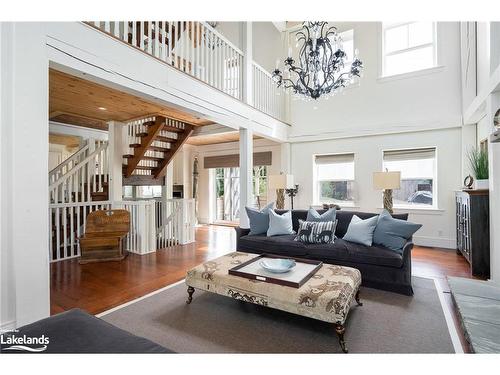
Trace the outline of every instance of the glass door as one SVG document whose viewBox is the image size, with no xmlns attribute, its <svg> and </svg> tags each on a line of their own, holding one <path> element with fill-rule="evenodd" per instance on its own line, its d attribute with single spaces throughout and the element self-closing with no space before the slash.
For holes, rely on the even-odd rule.
<svg viewBox="0 0 500 375">
<path fill-rule="evenodd" d="M 236 222 L 239 220 L 240 210 L 240 188 L 239 167 L 235 167 L 231 168 L 216 168 L 215 174 L 216 206 L 216 213 L 215 218 L 217 222 Z"/>
</svg>

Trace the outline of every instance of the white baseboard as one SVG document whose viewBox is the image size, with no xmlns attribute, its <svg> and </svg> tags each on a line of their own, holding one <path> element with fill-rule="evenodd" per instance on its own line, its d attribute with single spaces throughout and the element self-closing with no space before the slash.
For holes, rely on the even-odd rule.
<svg viewBox="0 0 500 375">
<path fill-rule="evenodd" d="M 13 330 L 16 328 L 16 321 L 14 320 L 10 320 L 12 321 L 8 321 L 0 323 L 0 332 L 12 331 Z"/>
<path fill-rule="evenodd" d="M 449 249 L 456 249 L 456 238 L 442 238 L 438 237 L 418 236 L 413 236 L 413 242 L 415 245 L 433 247 L 439 247 Z"/>
</svg>

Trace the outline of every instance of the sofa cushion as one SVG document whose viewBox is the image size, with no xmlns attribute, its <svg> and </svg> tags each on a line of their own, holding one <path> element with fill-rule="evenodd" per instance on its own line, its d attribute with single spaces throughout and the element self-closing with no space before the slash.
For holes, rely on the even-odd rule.
<svg viewBox="0 0 500 375">
<path fill-rule="evenodd" d="M 349 225 L 346 233 L 343 238 L 344 240 L 360 244 L 367 246 L 371 246 L 373 241 L 373 234 L 379 217 L 375 216 L 364 220 L 360 219 L 357 215 L 353 215 L 353 216 Z"/>
<path fill-rule="evenodd" d="M 322 222 L 312 222 L 299 220 L 300 226 L 299 231 L 294 241 L 299 241 L 303 243 L 333 243 L 335 238 L 335 233 L 336 221 Z"/>
<path fill-rule="evenodd" d="M 269 227 L 269 213 L 272 209 L 274 205 L 274 202 L 272 202 L 267 205 L 260 211 L 254 208 L 250 207 L 245 207 L 249 219 L 250 229 L 250 235 L 255 235 L 263 233 L 266 233 Z"/>
<path fill-rule="evenodd" d="M 373 238 L 373 242 L 396 251 L 401 250 L 407 241 L 416 231 L 422 227 L 422 225 L 409 222 L 392 217 L 388 211 L 384 210 L 380 215 L 375 230 Z"/>
<path fill-rule="evenodd" d="M 308 210 L 292 210 L 292 222 L 293 230 L 298 233 L 299 227 L 299 220 L 308 221 L 306 220 L 307 218 Z M 278 214 L 282 214 L 286 212 L 288 212 L 288 210 L 284 210 L 276 209 L 274 211 Z M 320 210 L 322 209 L 316 211 L 320 214 L 324 213 L 328 210 Z"/>
<path fill-rule="evenodd" d="M 267 236 L 269 237 L 273 236 L 282 235 L 295 234 L 292 227 L 292 220 L 290 211 L 285 213 L 281 215 L 276 214 L 273 210 L 269 210 L 269 227 L 267 231 Z"/>
<path fill-rule="evenodd" d="M 363 220 L 379 215 L 375 213 L 371 213 L 352 211 L 347 211 L 341 210 L 336 212 L 336 215 L 338 222 L 336 230 L 336 236 L 342 238 L 346 233 L 350 222 L 354 214 L 358 217 Z M 403 220 L 407 220 L 409 214 L 393 214 L 392 217 Z M 293 213 L 292 218 L 293 220 Z"/>
<path fill-rule="evenodd" d="M 336 239 L 334 244 L 309 244 L 305 245 L 305 249 L 309 258 L 328 261 L 326 262 L 345 261 L 355 263 L 370 264 L 400 268 L 403 264 L 403 258 L 401 253 L 387 248 L 376 246 L 366 246 L 359 244 L 349 242 L 342 239 Z"/>
<path fill-rule="evenodd" d="M 335 208 L 331 208 L 327 211 L 322 214 L 321 214 L 313 208 L 310 208 L 308 211 L 306 221 L 309 222 L 335 222 L 336 218 L 336 210 Z"/>
<path fill-rule="evenodd" d="M 306 256 L 306 251 L 303 243 L 296 241 L 294 241 L 295 235 L 284 235 L 268 237 L 264 234 L 260 235 L 248 235 L 240 237 L 238 245 L 238 251 L 247 251 L 253 253 L 263 253 L 270 252 L 274 254 L 291 256 L 294 257 Z"/>
</svg>

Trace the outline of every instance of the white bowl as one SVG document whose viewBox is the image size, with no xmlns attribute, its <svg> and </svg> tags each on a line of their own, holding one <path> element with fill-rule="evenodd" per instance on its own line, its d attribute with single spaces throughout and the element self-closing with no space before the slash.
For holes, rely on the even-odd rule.
<svg viewBox="0 0 500 375">
<path fill-rule="evenodd" d="M 284 273 L 288 272 L 295 267 L 296 264 L 294 260 L 290 259 L 272 258 L 264 259 L 258 263 L 266 270 L 273 273 Z"/>
</svg>

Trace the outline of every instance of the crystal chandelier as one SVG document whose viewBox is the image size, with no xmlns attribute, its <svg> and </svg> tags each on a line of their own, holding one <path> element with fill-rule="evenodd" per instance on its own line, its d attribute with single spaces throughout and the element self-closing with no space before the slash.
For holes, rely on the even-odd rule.
<svg viewBox="0 0 500 375">
<path fill-rule="evenodd" d="M 304 22 L 301 30 L 296 34 L 297 40 L 297 46 L 302 42 L 299 52 L 299 66 L 295 65 L 295 61 L 291 56 L 291 48 L 289 48 L 288 57 L 284 60 L 285 72 L 280 71 L 278 66 L 273 72 L 273 79 L 277 86 L 286 89 L 291 88 L 293 93 L 305 99 L 317 99 L 322 95 L 327 97 L 333 95 L 355 81 L 360 75 L 364 65 L 357 57 L 357 51 L 354 52 L 353 60 L 349 68 L 344 65 L 348 57 L 343 49 L 342 40 L 335 27 L 329 27 L 327 22 L 316 21 L 314 22 Z M 296 79 L 292 78 L 296 74 Z"/>
</svg>

